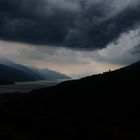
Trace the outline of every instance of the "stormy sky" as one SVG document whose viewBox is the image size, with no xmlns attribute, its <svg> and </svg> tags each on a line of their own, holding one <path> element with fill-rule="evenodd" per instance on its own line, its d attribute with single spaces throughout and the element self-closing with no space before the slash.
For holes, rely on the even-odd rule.
<svg viewBox="0 0 140 140">
<path fill-rule="evenodd" d="M 42 68 L 46 67 L 65 73 L 74 77 L 79 77 L 101 72 L 111 69 L 115 69 L 129 64 L 139 60 L 140 58 L 140 11 L 139 13 L 140 5 L 140 0 L 0 0 L 0 56 L 6 58 L 13 60 L 13 61 L 27 65 L 33 65 Z"/>
</svg>

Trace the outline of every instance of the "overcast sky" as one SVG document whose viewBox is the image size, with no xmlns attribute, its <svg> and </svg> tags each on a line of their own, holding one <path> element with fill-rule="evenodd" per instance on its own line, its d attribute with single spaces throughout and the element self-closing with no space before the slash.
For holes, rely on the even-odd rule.
<svg viewBox="0 0 140 140">
<path fill-rule="evenodd" d="M 140 5 L 140 0 L 19 0 L 0 0 L 0 56 L 22 64 L 36 66 L 42 68 L 47 67 L 64 73 L 74 77 L 80 77 L 105 71 L 109 69 L 115 69 L 132 63 L 140 60 L 140 11 L 139 13 Z"/>
</svg>

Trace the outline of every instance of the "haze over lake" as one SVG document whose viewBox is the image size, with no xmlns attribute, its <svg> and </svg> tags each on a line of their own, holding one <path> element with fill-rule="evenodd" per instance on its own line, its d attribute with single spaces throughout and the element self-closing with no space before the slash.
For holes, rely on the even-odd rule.
<svg viewBox="0 0 140 140">
<path fill-rule="evenodd" d="M 24 93 L 27 92 L 37 89 L 48 87 L 57 85 L 58 84 L 63 81 L 47 81 L 43 80 L 45 81 L 40 81 L 26 82 L 18 82 L 14 84 L 16 85 L 0 85 L 0 93 L 7 93 L 20 92 Z"/>
</svg>

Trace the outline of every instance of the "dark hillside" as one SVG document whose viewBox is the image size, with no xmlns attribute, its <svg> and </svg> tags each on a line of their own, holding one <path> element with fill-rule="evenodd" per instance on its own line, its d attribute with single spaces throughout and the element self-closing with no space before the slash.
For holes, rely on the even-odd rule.
<svg viewBox="0 0 140 140">
<path fill-rule="evenodd" d="M 78 80 L 65 82 L 58 85 L 50 88 L 42 89 L 25 94 L 21 94 L 17 93 L 13 94 L 7 94 L 1 95 L 0 100 L 0 114 L 1 112 L 0 121 L 0 129 L 2 132 L 0 135 L 2 137 L 8 137 L 16 139 L 26 139 L 41 140 L 39 139 L 56 140 L 61 139 L 68 140 L 79 140 L 83 139 L 90 140 L 101 140 L 105 139 L 112 140 L 133 140 L 131 139 L 140 140 L 140 94 L 139 90 L 140 72 L 140 62 L 135 64 L 119 70 L 114 71 L 92 76 Z"/>
<path fill-rule="evenodd" d="M 29 75 L 28 74 L 24 72 L 8 66 L 0 64 L 0 81 L 11 82 L 11 81 L 14 82 L 29 81 L 34 81 L 34 78 Z"/>
</svg>

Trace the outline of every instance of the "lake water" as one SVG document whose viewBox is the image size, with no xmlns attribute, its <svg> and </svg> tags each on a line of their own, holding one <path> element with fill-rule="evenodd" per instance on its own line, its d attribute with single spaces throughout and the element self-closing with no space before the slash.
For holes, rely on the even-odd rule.
<svg viewBox="0 0 140 140">
<path fill-rule="evenodd" d="M 61 82 L 63 81 L 36 81 L 34 82 L 21 82 L 17 83 L 14 85 L 0 85 L 0 93 L 9 93 L 18 92 L 22 92 L 22 93 L 31 91 L 37 89 L 48 87 L 54 86 L 60 83 Z"/>
</svg>

